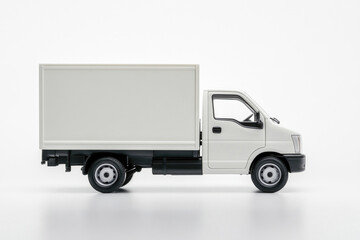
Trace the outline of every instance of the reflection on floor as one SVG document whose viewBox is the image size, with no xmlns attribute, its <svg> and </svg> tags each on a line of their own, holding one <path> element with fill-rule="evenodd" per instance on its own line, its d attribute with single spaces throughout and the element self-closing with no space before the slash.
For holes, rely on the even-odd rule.
<svg viewBox="0 0 360 240">
<path fill-rule="evenodd" d="M 153 183 L 139 184 L 132 183 L 125 189 L 113 194 L 101 194 L 94 191 L 87 185 L 72 186 L 67 184 L 19 189 L 3 190 L 0 208 L 0 239 L 62 239 L 187 239 L 339 239 L 340 237 L 348 239 L 358 239 L 360 233 L 359 226 L 360 217 L 358 204 L 359 196 L 354 193 L 349 193 L 348 197 L 338 196 L 333 196 L 330 191 L 319 191 L 289 185 L 279 192 L 272 194 L 266 194 L 256 191 L 252 185 L 246 184 L 229 184 L 225 182 L 191 184 L 183 183 L 180 179 L 162 183 L 157 181 Z"/>
</svg>

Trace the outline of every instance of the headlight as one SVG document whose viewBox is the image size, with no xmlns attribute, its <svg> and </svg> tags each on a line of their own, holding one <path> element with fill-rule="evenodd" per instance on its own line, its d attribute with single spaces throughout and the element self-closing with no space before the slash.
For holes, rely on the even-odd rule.
<svg viewBox="0 0 360 240">
<path fill-rule="evenodd" d="M 295 153 L 300 153 L 301 151 L 301 136 L 299 135 L 292 135 L 292 139 L 294 147 Z"/>
</svg>

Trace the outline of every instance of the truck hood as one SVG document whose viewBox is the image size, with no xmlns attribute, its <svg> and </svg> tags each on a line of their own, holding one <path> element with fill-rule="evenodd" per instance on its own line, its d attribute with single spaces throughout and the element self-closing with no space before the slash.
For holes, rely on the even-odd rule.
<svg viewBox="0 0 360 240">
<path fill-rule="evenodd" d="M 266 121 L 266 146 L 274 151 L 281 153 L 294 153 L 294 146 L 292 140 L 292 135 L 300 135 L 300 134 L 292 130 L 288 129 L 284 127 L 279 124 L 274 123 L 271 119 L 267 118 Z"/>
</svg>

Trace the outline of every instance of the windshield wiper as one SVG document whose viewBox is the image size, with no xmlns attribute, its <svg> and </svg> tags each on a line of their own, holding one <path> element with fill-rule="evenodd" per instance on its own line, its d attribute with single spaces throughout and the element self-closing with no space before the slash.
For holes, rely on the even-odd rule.
<svg viewBox="0 0 360 240">
<path fill-rule="evenodd" d="M 280 124 L 280 122 L 277 118 L 273 117 L 270 118 L 270 119 L 278 124 Z"/>
</svg>

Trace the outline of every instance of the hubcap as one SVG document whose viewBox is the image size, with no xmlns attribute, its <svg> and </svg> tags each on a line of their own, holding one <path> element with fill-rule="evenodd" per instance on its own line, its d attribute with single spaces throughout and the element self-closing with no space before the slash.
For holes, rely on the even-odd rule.
<svg viewBox="0 0 360 240">
<path fill-rule="evenodd" d="M 118 177 L 118 172 L 116 168 L 113 165 L 105 163 L 106 164 L 101 164 L 100 167 L 99 165 L 95 171 L 95 179 L 98 184 L 105 187 L 111 186 L 117 179 Z"/>
<path fill-rule="evenodd" d="M 259 170 L 258 173 L 258 177 L 260 181 L 261 184 L 268 187 L 271 187 L 275 185 L 280 181 L 281 177 L 281 172 L 280 168 L 276 165 L 271 163 L 266 163 L 268 164 L 264 164 Z"/>
</svg>

